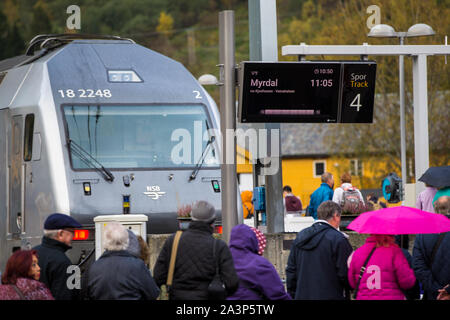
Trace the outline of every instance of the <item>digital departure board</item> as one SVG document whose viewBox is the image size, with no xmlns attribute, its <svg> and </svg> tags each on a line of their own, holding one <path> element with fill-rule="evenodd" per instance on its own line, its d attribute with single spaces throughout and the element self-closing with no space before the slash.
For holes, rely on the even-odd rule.
<svg viewBox="0 0 450 320">
<path fill-rule="evenodd" d="M 261 122 L 334 123 L 344 122 L 349 123 L 372 123 L 376 67 L 376 62 L 362 61 L 335 62 L 323 61 L 306 62 L 242 62 L 240 66 L 239 81 L 239 121 L 244 122 Z"/>
</svg>

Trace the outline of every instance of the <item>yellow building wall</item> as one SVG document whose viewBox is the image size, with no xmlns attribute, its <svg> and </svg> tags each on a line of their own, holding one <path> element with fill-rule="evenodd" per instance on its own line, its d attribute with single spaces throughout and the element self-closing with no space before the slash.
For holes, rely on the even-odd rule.
<svg viewBox="0 0 450 320">
<path fill-rule="evenodd" d="M 325 162 L 325 171 L 333 174 L 335 184 L 334 189 L 340 186 L 340 175 L 344 172 L 350 170 L 350 159 L 346 158 L 328 157 L 330 158 L 314 159 L 310 158 L 298 159 L 282 159 L 282 175 L 283 185 L 290 185 L 294 194 L 300 197 L 304 208 L 309 204 L 310 196 L 321 184 L 321 176 L 314 176 L 315 166 L 315 162 Z M 384 175 L 384 171 L 382 167 L 384 162 L 379 159 L 368 159 L 364 160 L 360 160 L 362 164 L 362 176 L 352 175 L 352 185 L 359 189 L 377 189 L 381 188 L 381 177 L 387 176 L 388 172 Z M 381 201 L 386 202 L 382 197 Z"/>
<path fill-rule="evenodd" d="M 309 204 L 310 196 L 321 184 L 321 179 L 320 175 L 315 176 L 315 162 L 324 162 L 325 166 L 324 170 L 333 174 L 335 183 L 334 189 L 340 186 L 340 175 L 345 172 L 351 172 L 349 167 L 353 164 L 350 160 L 358 160 L 361 164 L 359 173 L 355 167 L 353 172 L 358 174 L 352 175 L 352 185 L 359 189 L 381 189 L 381 182 L 390 172 L 387 168 L 387 158 L 380 156 L 361 159 L 339 157 L 316 158 L 286 158 L 282 159 L 282 176 L 283 186 L 287 185 L 291 186 L 294 195 L 300 196 L 304 209 Z M 237 173 L 252 173 L 251 155 L 247 150 L 237 145 Z M 388 204 L 389 207 L 400 205 L 401 203 L 396 204 Z M 379 200 L 388 203 L 383 197 Z"/>
</svg>

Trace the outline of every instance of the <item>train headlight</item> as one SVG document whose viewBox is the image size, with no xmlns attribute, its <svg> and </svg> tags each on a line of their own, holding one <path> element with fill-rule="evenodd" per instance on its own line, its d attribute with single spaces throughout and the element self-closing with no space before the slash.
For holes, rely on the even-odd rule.
<svg viewBox="0 0 450 320">
<path fill-rule="evenodd" d="M 108 70 L 108 81 L 111 82 L 143 82 L 141 78 L 132 70 Z"/>
</svg>

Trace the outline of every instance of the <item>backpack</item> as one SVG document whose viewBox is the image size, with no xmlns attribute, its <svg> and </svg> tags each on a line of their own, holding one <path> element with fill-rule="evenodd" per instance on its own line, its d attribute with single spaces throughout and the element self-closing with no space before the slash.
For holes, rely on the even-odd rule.
<svg viewBox="0 0 450 320">
<path fill-rule="evenodd" d="M 341 207 L 344 214 L 349 214 L 356 215 L 361 213 L 364 212 L 365 208 L 365 204 L 364 203 L 361 199 L 359 195 L 358 189 L 357 189 L 353 187 L 349 187 L 344 189 L 343 197 L 341 201 Z"/>
<path fill-rule="evenodd" d="M 300 212 L 302 209 L 302 204 L 300 200 L 295 196 L 286 196 L 285 199 L 286 212 Z"/>
</svg>

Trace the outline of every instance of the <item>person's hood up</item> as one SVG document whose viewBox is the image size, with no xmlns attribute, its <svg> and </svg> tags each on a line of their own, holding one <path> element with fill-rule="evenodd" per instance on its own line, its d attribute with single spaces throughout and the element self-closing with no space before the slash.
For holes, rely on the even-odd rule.
<svg viewBox="0 0 450 320">
<path fill-rule="evenodd" d="M 129 252 L 132 254 L 137 257 L 141 257 L 140 256 L 141 249 L 137 238 L 133 231 L 127 229 L 129 238 L 129 244 L 127 250 Z"/>
<path fill-rule="evenodd" d="M 328 229 L 333 227 L 327 223 L 323 222 L 317 222 L 310 227 L 303 230 L 298 234 L 294 242 L 294 245 L 301 249 L 308 250 L 312 250 L 316 248 L 319 244 Z"/>
<path fill-rule="evenodd" d="M 258 254 L 258 241 L 255 232 L 248 226 L 244 224 L 240 224 L 232 228 L 231 232 L 230 237 L 229 247 L 241 250 L 249 251 L 253 253 Z"/>
</svg>

